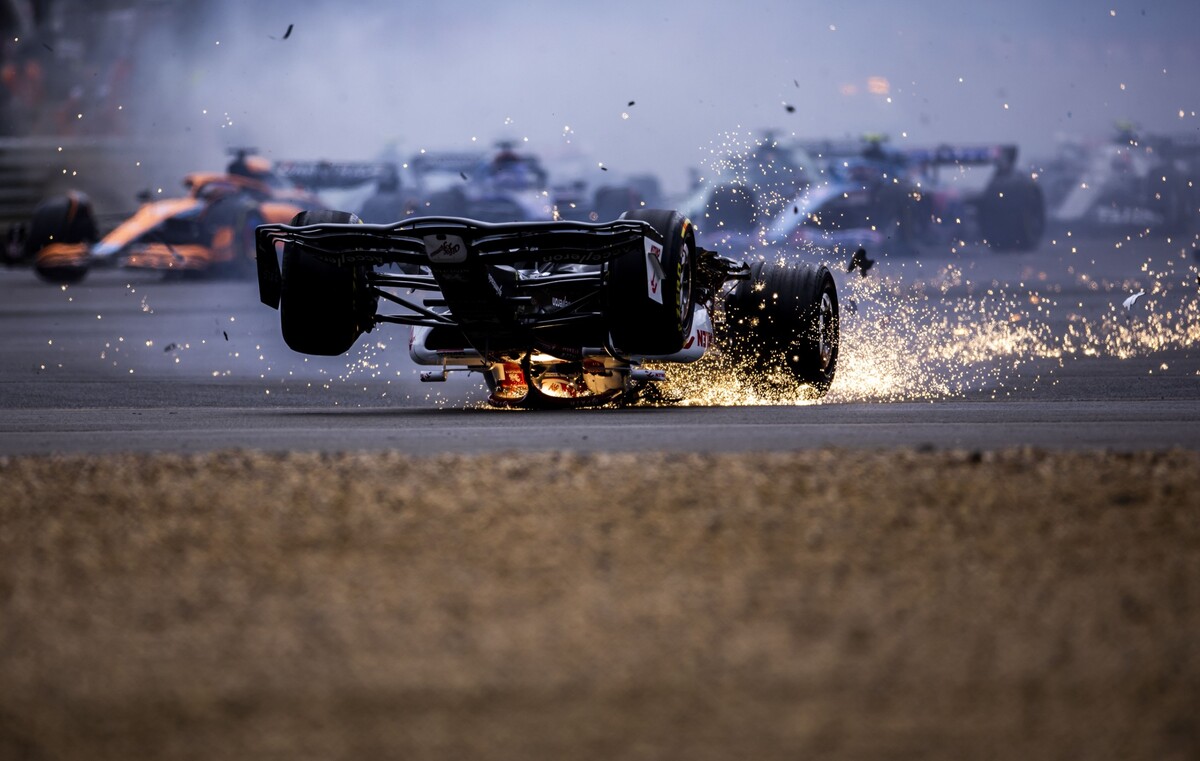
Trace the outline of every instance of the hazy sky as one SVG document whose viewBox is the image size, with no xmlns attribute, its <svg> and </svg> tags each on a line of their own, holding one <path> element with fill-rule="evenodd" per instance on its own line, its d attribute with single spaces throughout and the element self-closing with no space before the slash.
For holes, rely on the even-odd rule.
<svg viewBox="0 0 1200 761">
<path fill-rule="evenodd" d="M 464 149 L 503 137 L 529 138 L 529 149 L 551 156 L 575 154 L 583 168 L 601 162 L 617 171 L 656 171 L 670 189 L 682 189 L 690 166 L 701 166 L 712 148 L 767 128 L 812 138 L 887 133 L 895 143 L 1017 141 L 1026 155 L 1048 153 L 1058 136 L 1106 136 L 1118 120 L 1131 120 L 1149 131 L 1197 133 L 1200 128 L 1200 0 L 1141 2 L 1079 0 L 933 1 L 866 0 L 759 2 L 542 2 L 234 2 L 210 2 L 205 26 L 155 30 L 143 36 L 167 88 L 154 99 L 177 116 L 168 129 L 186 129 L 210 144 L 249 142 L 279 157 L 370 158 L 392 143 L 406 156 L 420 148 Z"/>
</svg>

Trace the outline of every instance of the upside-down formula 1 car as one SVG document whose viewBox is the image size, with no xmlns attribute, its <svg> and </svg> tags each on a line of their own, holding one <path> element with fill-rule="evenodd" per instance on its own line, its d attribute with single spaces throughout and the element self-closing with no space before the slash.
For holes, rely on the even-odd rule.
<svg viewBox="0 0 1200 761">
<path fill-rule="evenodd" d="M 289 162 L 274 166 L 264 159 L 238 150 L 226 173 L 195 173 L 185 176 L 186 196 L 155 201 L 146 199 L 139 209 L 100 238 L 94 212 L 85 195 L 76 192 L 45 200 L 35 209 L 25 247 L 39 276 L 52 283 L 80 282 L 92 267 L 114 266 L 162 272 L 248 274 L 254 273 L 254 229 L 261 223 L 290 221 L 300 211 L 322 205 L 313 189 L 350 186 L 386 175 L 390 165 L 318 162 Z"/>
<path fill-rule="evenodd" d="M 415 217 L 389 225 L 363 225 L 350 212 L 304 211 L 290 225 L 266 224 L 257 229 L 258 277 L 262 302 L 279 310 L 284 341 L 296 352 L 335 356 L 350 350 L 362 334 L 383 323 L 411 326 L 410 355 L 416 363 L 434 368 L 421 374 L 422 381 L 445 380 L 447 371 L 481 372 L 493 407 L 569 407 L 627 403 L 654 396 L 666 374 L 661 365 L 695 362 L 718 342 L 751 382 L 786 383 L 823 395 L 834 379 L 839 343 L 837 290 L 826 267 L 781 261 L 737 262 L 696 246 L 694 227 L 681 213 L 667 210 L 636 210 L 608 223 L 562 221 L 495 223 L 448 217 Z"/>
</svg>

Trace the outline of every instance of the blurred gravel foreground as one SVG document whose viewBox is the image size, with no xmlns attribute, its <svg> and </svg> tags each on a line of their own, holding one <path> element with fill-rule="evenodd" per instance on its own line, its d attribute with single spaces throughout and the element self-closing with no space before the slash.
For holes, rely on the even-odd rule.
<svg viewBox="0 0 1200 761">
<path fill-rule="evenodd" d="M 824 451 L 762 455 L 555 455 L 432 456 L 219 453 L 203 455 L 0 459 L 0 759 L 1194 759 L 1200 756 L 1200 453 L 892 452 Z"/>
</svg>

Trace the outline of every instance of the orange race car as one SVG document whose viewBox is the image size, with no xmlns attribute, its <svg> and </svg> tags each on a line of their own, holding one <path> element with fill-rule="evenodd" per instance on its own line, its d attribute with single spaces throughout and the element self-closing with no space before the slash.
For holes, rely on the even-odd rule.
<svg viewBox="0 0 1200 761">
<path fill-rule="evenodd" d="M 55 283 L 78 283 L 93 266 L 115 266 L 167 272 L 206 272 L 251 276 L 255 271 L 254 228 L 263 223 L 288 223 L 297 213 L 323 205 L 314 193 L 315 188 L 348 187 L 389 178 L 396 170 L 389 164 L 375 163 L 286 162 L 273 166 L 269 161 L 240 149 L 225 173 L 195 173 L 185 176 L 186 197 L 147 201 L 134 213 L 100 239 L 92 205 L 83 193 L 73 192 L 45 200 L 35 209 L 25 245 L 27 255 L 33 259 L 35 270 L 43 279 Z"/>
</svg>

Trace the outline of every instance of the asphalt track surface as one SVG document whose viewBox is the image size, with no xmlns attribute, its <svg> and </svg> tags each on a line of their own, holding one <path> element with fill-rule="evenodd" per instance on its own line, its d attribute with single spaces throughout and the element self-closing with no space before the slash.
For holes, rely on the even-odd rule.
<svg viewBox="0 0 1200 761">
<path fill-rule="evenodd" d="M 890 325 L 888 334 L 843 362 L 831 396 L 819 404 L 737 404 L 737 399 L 689 398 L 674 406 L 566 411 L 502 411 L 485 408 L 479 376 L 453 376 L 444 384 L 422 384 L 407 354 L 406 329 L 384 325 L 342 358 L 314 358 L 291 353 L 280 338 L 277 313 L 258 302 L 256 284 L 237 280 L 165 279 L 151 272 L 93 272 L 83 283 L 65 288 L 40 282 L 29 269 L 0 270 L 0 455 L 131 452 L 197 452 L 236 448 L 276 451 L 392 450 L 412 454 L 507 451 L 789 451 L 816 447 L 974 449 L 1021 447 L 1122 450 L 1200 448 L 1200 352 L 1196 343 L 1197 258 L 1190 243 L 1111 235 L 1047 241 L 1036 252 L 998 254 L 980 246 L 929 251 L 916 259 L 882 259 L 865 279 L 846 273 L 839 259 L 830 258 L 844 300 L 856 293 L 864 307 L 846 317 L 845 341 L 858 340 L 854 322 Z M 865 383 L 866 374 L 888 374 L 891 365 L 873 366 L 872 352 L 912 345 L 928 316 L 899 316 L 918 295 L 928 307 L 931 284 L 938 311 L 975 314 L 958 320 L 956 335 L 967 335 L 961 362 L 954 349 L 927 361 L 917 347 L 905 368 L 907 383 Z M 970 337 L 1037 320 L 1041 336 L 1032 350 L 979 348 Z M 1072 326 L 1087 326 L 1098 351 L 1058 352 Z M 1139 288 L 1149 293 L 1127 310 L 1120 303 Z M 1137 339 L 1107 346 L 1106 329 Z M 873 296 L 860 290 L 872 282 L 889 284 Z M 1058 308 L 1043 314 L 1036 306 L 1051 299 Z M 1004 294 L 1013 304 L 989 307 Z"/>
</svg>

